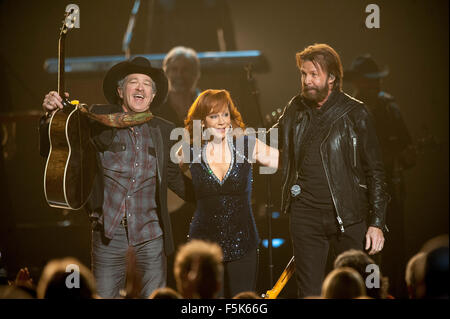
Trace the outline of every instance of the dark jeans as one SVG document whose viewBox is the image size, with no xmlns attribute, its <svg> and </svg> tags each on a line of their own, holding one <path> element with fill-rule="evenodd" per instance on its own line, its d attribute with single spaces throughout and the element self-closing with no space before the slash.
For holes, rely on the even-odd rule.
<svg viewBox="0 0 450 319">
<path fill-rule="evenodd" d="M 224 262 L 224 277 L 222 286 L 220 291 L 218 297 L 231 298 L 240 292 L 249 291 L 255 291 L 258 268 L 258 249 L 251 250 L 240 259 L 228 262 Z"/>
<path fill-rule="evenodd" d="M 92 267 L 99 296 L 103 298 L 118 298 L 120 295 L 120 290 L 125 288 L 126 281 L 127 259 L 127 253 L 129 246 L 126 230 L 124 226 L 119 225 L 112 240 L 110 240 L 104 237 L 101 230 L 92 230 Z M 166 286 L 166 258 L 164 253 L 163 236 L 134 246 L 136 257 L 136 273 L 142 278 L 141 285 L 141 298 L 147 298 L 155 289 Z"/>
<path fill-rule="evenodd" d="M 290 229 L 293 245 L 295 260 L 295 273 L 298 289 L 298 297 L 303 298 L 309 296 L 320 296 L 322 284 L 325 276 L 327 261 L 329 253 L 332 248 L 330 256 L 334 259 L 328 262 L 333 262 L 336 256 L 345 251 L 351 249 L 363 250 L 364 246 L 365 235 L 367 230 L 365 222 L 345 227 L 345 232 L 341 233 L 335 225 L 330 225 L 330 212 L 303 208 L 293 202 L 291 206 L 290 219 Z"/>
</svg>

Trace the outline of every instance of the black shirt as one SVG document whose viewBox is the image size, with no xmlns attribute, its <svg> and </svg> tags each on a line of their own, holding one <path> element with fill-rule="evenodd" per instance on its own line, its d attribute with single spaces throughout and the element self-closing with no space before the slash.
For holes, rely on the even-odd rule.
<svg viewBox="0 0 450 319">
<path fill-rule="evenodd" d="M 330 108 L 334 107 L 337 96 L 334 91 L 319 110 L 315 105 L 308 104 L 312 111 L 312 116 L 310 124 L 306 133 L 304 136 L 305 140 L 302 146 L 303 159 L 299 162 L 298 181 L 301 188 L 301 193 L 298 198 L 304 207 L 316 208 L 321 210 L 334 211 L 334 207 L 330 190 L 326 174 L 324 168 L 320 151 L 320 146 L 329 131 L 329 122 L 324 121 L 324 115 Z"/>
</svg>

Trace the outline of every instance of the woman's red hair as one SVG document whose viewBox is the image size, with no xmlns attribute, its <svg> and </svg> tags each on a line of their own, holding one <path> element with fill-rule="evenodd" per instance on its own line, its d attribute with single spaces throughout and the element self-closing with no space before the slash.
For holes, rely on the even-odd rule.
<svg viewBox="0 0 450 319">
<path fill-rule="evenodd" d="M 190 141 L 192 144 L 193 134 L 193 121 L 198 120 L 205 121 L 207 115 L 220 112 L 228 108 L 229 112 L 230 112 L 231 124 L 233 128 L 240 128 L 245 131 L 245 126 L 240 113 L 237 109 L 232 100 L 230 94 L 227 90 L 221 90 L 209 89 L 202 92 L 193 103 L 188 112 L 188 114 L 184 122 L 186 128 L 190 135 Z M 202 144 L 206 141 L 202 140 Z"/>
</svg>

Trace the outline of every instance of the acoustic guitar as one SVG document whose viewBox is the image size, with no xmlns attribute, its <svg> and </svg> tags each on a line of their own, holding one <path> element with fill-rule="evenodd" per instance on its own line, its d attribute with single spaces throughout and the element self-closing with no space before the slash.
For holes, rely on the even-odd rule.
<svg viewBox="0 0 450 319">
<path fill-rule="evenodd" d="M 294 273 L 295 271 L 295 261 L 293 256 L 281 275 L 272 289 L 267 291 L 265 295 L 264 294 L 264 299 L 276 299 L 280 293 Z"/>
<path fill-rule="evenodd" d="M 51 116 L 49 123 L 48 133 L 50 144 L 50 151 L 46 163 L 44 177 L 44 193 L 48 204 L 53 207 L 76 210 L 82 208 L 86 202 L 90 194 L 97 169 L 95 150 L 91 141 L 90 134 L 90 130 L 87 117 L 83 116 L 79 106 L 71 104 L 67 99 L 63 98 L 63 108 L 54 112 Z M 73 27 L 73 22 L 66 22 L 66 18 L 70 12 L 65 15 L 60 32 L 58 46 L 58 94 L 64 98 L 64 92 L 65 40 L 68 30 Z"/>
</svg>

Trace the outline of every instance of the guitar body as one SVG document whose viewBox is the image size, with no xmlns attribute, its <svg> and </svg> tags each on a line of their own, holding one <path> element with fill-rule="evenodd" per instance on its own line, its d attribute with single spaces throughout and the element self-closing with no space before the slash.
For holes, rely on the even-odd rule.
<svg viewBox="0 0 450 319">
<path fill-rule="evenodd" d="M 96 155 L 95 150 L 90 138 L 90 130 L 87 119 L 83 116 L 77 107 L 73 105 L 69 105 L 54 113 L 51 118 L 48 131 L 50 144 L 50 151 L 47 159 L 44 176 L 44 190 L 46 199 L 49 205 L 53 207 L 76 210 L 81 208 L 86 202 L 89 197 L 97 170 Z"/>
</svg>

